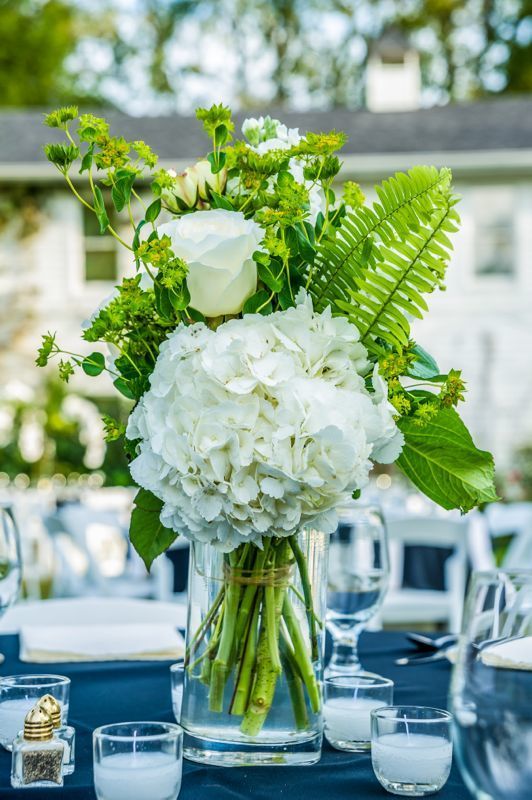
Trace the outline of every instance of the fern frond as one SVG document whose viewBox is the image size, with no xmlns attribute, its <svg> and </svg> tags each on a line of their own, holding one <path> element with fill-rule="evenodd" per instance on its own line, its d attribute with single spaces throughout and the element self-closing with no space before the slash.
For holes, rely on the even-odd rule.
<svg viewBox="0 0 532 800">
<path fill-rule="evenodd" d="M 442 283 L 452 246 L 448 235 L 456 231 L 459 218 L 454 207 L 457 199 L 452 193 L 450 170 L 422 166 L 413 168 L 407 173 L 398 173 L 376 188 L 378 199 L 372 207 L 364 206 L 346 214 L 333 239 L 321 242 L 307 285 L 317 311 L 331 305 L 333 313 L 346 315 L 359 329 L 362 341 L 372 351 L 379 351 L 378 339 L 396 346 L 407 345 L 410 332 L 409 316 L 421 318 L 428 306 L 421 295 L 431 292 Z"/>
</svg>

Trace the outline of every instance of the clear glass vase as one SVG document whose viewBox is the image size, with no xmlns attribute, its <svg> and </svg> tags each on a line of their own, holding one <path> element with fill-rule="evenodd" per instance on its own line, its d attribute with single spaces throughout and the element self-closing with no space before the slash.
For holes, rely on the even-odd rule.
<svg viewBox="0 0 532 800">
<path fill-rule="evenodd" d="M 209 545 L 195 544 L 191 546 L 184 690 L 180 722 L 185 731 L 184 756 L 190 760 L 227 766 L 244 765 L 301 765 L 316 763 L 321 756 L 322 733 L 322 685 L 325 611 L 326 607 L 327 536 L 317 531 L 305 531 L 293 537 L 267 540 L 263 550 L 251 544 L 243 545 L 230 554 L 223 554 Z"/>
</svg>

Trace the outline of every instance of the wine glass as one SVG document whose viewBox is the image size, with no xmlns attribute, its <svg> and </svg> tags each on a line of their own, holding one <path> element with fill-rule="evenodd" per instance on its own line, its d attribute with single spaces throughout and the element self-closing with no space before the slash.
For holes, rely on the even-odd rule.
<svg viewBox="0 0 532 800">
<path fill-rule="evenodd" d="M 21 582 L 21 562 L 19 534 L 13 513 L 10 506 L 0 506 L 0 618 L 19 597 Z M 0 662 L 4 660 L 0 653 Z"/>
<path fill-rule="evenodd" d="M 477 800 L 527 800 L 532 782 L 532 570 L 514 571 L 499 571 L 475 573 L 468 595 L 450 691 L 450 701 L 454 717 L 455 739 L 459 766 L 466 785 Z"/>
<path fill-rule="evenodd" d="M 325 677 L 356 672 L 363 669 L 358 656 L 358 640 L 361 632 L 380 607 L 388 585 L 389 561 L 386 529 L 380 509 L 373 505 L 361 505 L 354 503 L 339 509 L 339 522 L 337 530 L 331 537 L 329 555 L 327 610 L 327 627 L 333 638 L 333 650 L 331 659 L 325 670 Z"/>
</svg>

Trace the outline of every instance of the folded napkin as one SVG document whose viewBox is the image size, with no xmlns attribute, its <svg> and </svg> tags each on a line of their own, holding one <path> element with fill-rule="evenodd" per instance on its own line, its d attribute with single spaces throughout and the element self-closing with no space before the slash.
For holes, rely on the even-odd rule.
<svg viewBox="0 0 532 800">
<path fill-rule="evenodd" d="M 184 640 L 177 630 L 170 624 L 145 623 L 137 624 L 126 624 L 92 625 L 22 626 L 20 633 L 20 659 L 25 662 L 46 663 L 108 661 L 137 660 L 176 660 L 184 656 Z"/>
<path fill-rule="evenodd" d="M 485 648 L 481 652 L 481 659 L 484 664 L 499 668 L 504 668 L 524 670 L 532 670 L 532 636 L 527 636 L 496 643 Z"/>
</svg>

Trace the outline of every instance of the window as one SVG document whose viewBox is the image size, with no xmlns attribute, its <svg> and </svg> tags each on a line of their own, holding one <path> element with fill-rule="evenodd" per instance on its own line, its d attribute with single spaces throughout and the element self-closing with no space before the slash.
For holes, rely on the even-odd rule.
<svg viewBox="0 0 532 800">
<path fill-rule="evenodd" d="M 475 272 L 480 277 L 496 277 L 511 278 L 515 276 L 514 215 L 514 197 L 511 189 L 491 187 L 477 191 L 475 199 L 475 214 L 476 226 L 475 249 Z"/>
<path fill-rule="evenodd" d="M 117 244 L 114 238 L 108 234 L 100 235 L 98 221 L 93 212 L 83 206 L 83 223 L 85 260 L 84 277 L 87 282 L 98 281 L 115 282 L 118 276 L 117 251 Z M 107 212 L 112 223 L 112 210 L 107 207 Z"/>
</svg>

